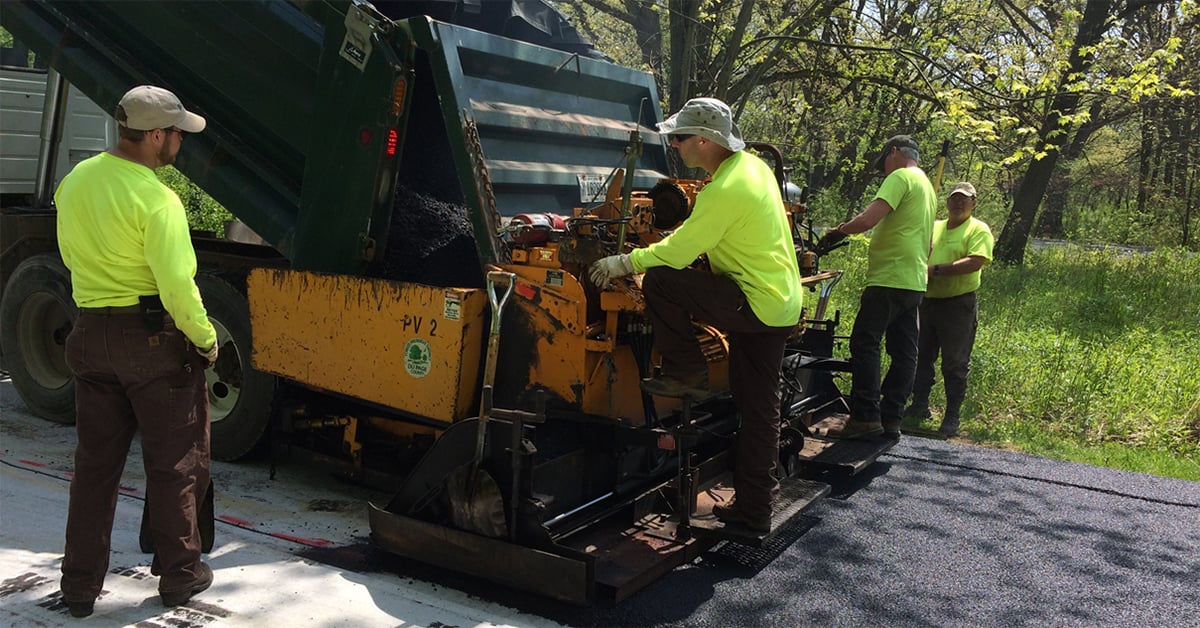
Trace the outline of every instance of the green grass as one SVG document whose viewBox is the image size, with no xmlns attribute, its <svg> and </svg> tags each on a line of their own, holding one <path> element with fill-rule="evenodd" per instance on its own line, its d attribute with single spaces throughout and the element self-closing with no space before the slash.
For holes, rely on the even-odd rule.
<svg viewBox="0 0 1200 628">
<path fill-rule="evenodd" d="M 1023 267 L 986 267 L 980 294 L 980 320 L 967 399 L 963 408 L 963 437 L 978 443 L 1055 458 L 1200 481 L 1200 255 L 1168 248 L 1145 254 L 1063 247 L 1032 252 Z M 849 333 L 865 273 L 866 241 L 859 239 L 845 252 L 835 253 L 821 262 L 826 269 L 837 265 L 848 269 L 832 306 L 842 310 L 843 334 Z M 939 383 L 931 400 L 936 416 L 944 397 Z M 927 421 L 924 427 L 936 428 L 936 421 Z"/>
</svg>

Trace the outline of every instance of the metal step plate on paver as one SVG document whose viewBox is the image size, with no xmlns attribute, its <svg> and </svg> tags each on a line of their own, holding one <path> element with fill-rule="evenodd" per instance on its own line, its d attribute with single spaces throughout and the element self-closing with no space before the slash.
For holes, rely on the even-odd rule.
<svg viewBox="0 0 1200 628">
<path fill-rule="evenodd" d="M 831 471 L 854 475 L 868 467 L 882 454 L 890 449 L 898 442 L 897 438 L 882 435 L 865 439 L 837 439 L 811 436 L 805 438 L 804 446 L 798 454 L 798 461 L 801 466 L 814 470 Z"/>
<path fill-rule="evenodd" d="M 713 506 L 718 503 L 725 503 L 732 499 L 734 492 L 732 486 L 720 484 L 698 495 L 696 512 L 690 523 L 695 533 L 713 539 L 727 540 L 754 547 L 759 547 L 786 523 L 829 493 L 831 487 L 825 483 L 799 478 L 787 478 L 782 480 L 778 497 L 773 507 L 770 532 L 759 532 L 740 524 L 726 524 L 718 520 L 712 513 Z"/>
</svg>

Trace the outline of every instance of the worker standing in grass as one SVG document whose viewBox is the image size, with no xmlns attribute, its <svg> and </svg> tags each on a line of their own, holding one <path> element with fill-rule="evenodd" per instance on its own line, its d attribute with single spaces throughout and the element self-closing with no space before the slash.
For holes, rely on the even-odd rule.
<svg viewBox="0 0 1200 628">
<path fill-rule="evenodd" d="M 729 342 L 729 381 L 741 418 L 735 453 L 734 502 L 714 506 L 713 514 L 724 522 L 741 524 L 760 533 L 771 530 L 771 507 L 780 487 L 774 473 L 778 458 L 780 426 L 780 374 L 786 341 L 799 321 L 803 296 L 796 256 L 778 182 L 770 166 L 747 151 L 727 104 L 712 97 L 689 100 L 680 111 L 658 125 L 686 166 L 703 169 L 713 177 L 698 194 L 691 215 L 665 239 L 644 248 L 598 260 L 591 269 L 591 280 L 603 288 L 611 279 L 642 271 L 646 313 L 654 327 L 655 345 L 662 357 L 662 376 L 642 381 L 642 390 L 653 395 L 702 397 L 708 394 L 707 363 L 696 337 L 693 318 L 726 331 Z M 688 267 L 702 254 L 706 253 L 712 272 Z"/>
<path fill-rule="evenodd" d="M 817 245 L 817 251 L 827 250 L 848 236 L 874 229 L 869 248 L 866 282 L 850 338 L 852 384 L 849 402 L 850 414 L 827 418 L 833 424 L 821 431 L 824 435 L 846 438 L 870 437 L 883 433 L 893 437 L 899 437 L 902 411 L 912 389 L 917 358 L 918 327 L 917 312 L 927 281 L 927 266 L 937 199 L 936 193 L 926 174 L 918 165 L 918 145 L 911 136 L 898 135 L 888 139 L 872 167 L 886 176 L 875 197 L 861 213 L 825 234 Z M 891 364 L 881 384 L 881 345 L 885 339 Z"/>
<path fill-rule="evenodd" d="M 905 417 L 924 418 L 929 416 L 929 395 L 934 382 L 934 363 L 941 353 L 941 370 L 945 386 L 946 406 L 938 432 L 948 437 L 957 435 L 960 424 L 960 409 L 966 394 L 970 361 L 977 325 L 977 291 L 981 283 L 981 268 L 992 261 L 994 239 L 988 225 L 972 216 L 976 203 L 976 189 L 971 183 L 964 182 L 954 185 L 947 199 L 948 219 L 934 222 L 933 244 L 928 267 L 928 286 L 919 311 L 920 332 L 918 346 L 918 359 L 911 403 L 904 413 Z"/>
<path fill-rule="evenodd" d="M 61 593 L 72 617 L 90 616 L 109 567 L 110 540 L 121 477 L 134 433 L 141 433 L 151 536 L 155 550 L 150 573 L 160 576 L 159 593 L 164 606 L 178 606 L 211 585 L 213 572 L 202 560 L 197 511 L 210 482 L 210 437 L 204 370 L 217 359 L 217 338 L 194 281 L 197 264 L 182 203 L 176 194 L 157 179 L 152 169 L 173 163 L 186 134 L 204 130 L 206 119 L 187 111 L 171 91 L 143 84 L 125 93 L 115 112 L 119 139 L 115 148 L 79 163 L 63 180 L 56 193 L 58 245 L 71 274 L 73 297 L 80 315 L 66 340 L 66 359 L 75 377 L 77 447 L 69 501 Z"/>
</svg>

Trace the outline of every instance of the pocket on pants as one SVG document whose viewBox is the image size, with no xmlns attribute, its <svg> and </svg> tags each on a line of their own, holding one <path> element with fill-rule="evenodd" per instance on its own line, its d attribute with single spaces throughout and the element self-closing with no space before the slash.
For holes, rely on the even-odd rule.
<svg viewBox="0 0 1200 628">
<path fill-rule="evenodd" d="M 86 338 L 87 338 L 86 329 L 76 322 L 66 339 L 65 346 L 65 357 L 68 367 L 73 374 L 79 375 L 88 371 L 87 365 Z"/>
<path fill-rule="evenodd" d="M 159 425 L 166 429 L 175 430 L 195 425 L 202 417 L 206 418 L 206 405 L 201 405 L 203 386 L 202 371 L 186 363 L 167 376 L 148 381 L 140 388 L 139 399 L 141 405 Z"/>
<path fill-rule="evenodd" d="M 152 380 L 171 377 L 184 372 L 185 368 L 190 368 L 187 358 L 186 340 L 182 333 L 177 330 L 169 330 L 152 334 L 139 327 L 122 329 L 122 336 L 129 361 L 138 378 L 144 380 Z"/>
</svg>

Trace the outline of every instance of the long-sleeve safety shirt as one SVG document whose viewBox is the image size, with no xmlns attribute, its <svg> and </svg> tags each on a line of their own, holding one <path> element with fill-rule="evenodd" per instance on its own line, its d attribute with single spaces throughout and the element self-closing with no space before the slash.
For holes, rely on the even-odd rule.
<svg viewBox="0 0 1200 628">
<path fill-rule="evenodd" d="M 688 266 L 706 252 L 712 272 L 730 277 L 741 289 L 754 313 L 764 325 L 781 327 L 795 325 L 799 320 L 803 297 L 795 251 L 778 184 L 770 167 L 759 158 L 740 150 L 724 160 L 697 196 L 692 213 L 676 230 L 661 241 L 631 252 L 630 259 L 635 271 L 640 272 L 655 266 L 667 266 L 678 269 Z"/>
<path fill-rule="evenodd" d="M 142 165 L 105 152 L 79 163 L 63 180 L 56 193 L 58 242 L 63 259 L 71 274 L 74 302 L 80 307 L 130 306 L 138 303 L 140 296 L 158 295 L 177 326 L 196 347 L 209 348 L 216 342 L 216 333 L 208 317 L 194 279 L 197 263 L 183 206 L 176 193 L 160 182 L 152 170 Z"/>
</svg>

